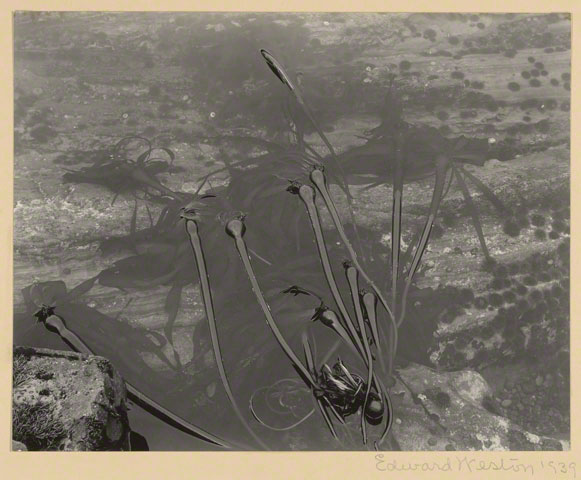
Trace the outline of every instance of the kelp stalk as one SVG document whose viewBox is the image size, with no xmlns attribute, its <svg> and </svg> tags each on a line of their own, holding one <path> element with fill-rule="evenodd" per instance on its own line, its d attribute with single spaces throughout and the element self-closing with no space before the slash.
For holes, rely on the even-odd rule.
<svg viewBox="0 0 581 480">
<path fill-rule="evenodd" d="M 395 161 L 395 170 L 393 180 L 393 187 L 392 224 L 391 228 L 392 246 L 391 278 L 392 288 L 392 304 L 395 316 L 398 314 L 397 307 L 397 290 L 400 252 L 401 246 L 401 219 L 402 207 L 403 185 L 403 134 L 401 133 L 396 136 Z"/>
<path fill-rule="evenodd" d="M 230 236 L 234 238 L 236 247 L 242 261 L 254 293 L 265 317 L 267 323 L 279 344 L 299 372 L 310 385 L 315 388 L 317 387 L 316 381 L 295 354 L 284 338 L 272 316 L 270 309 L 263 295 L 255 275 L 243 237 L 246 228 L 243 222 L 239 219 L 233 219 L 228 222 L 226 226 L 226 231 Z"/>
<path fill-rule="evenodd" d="M 398 328 L 403 321 L 405 316 L 407 296 L 414 276 L 418 268 L 427 245 L 433 224 L 442 198 L 449 161 L 447 157 L 443 155 L 439 155 L 436 159 L 436 176 L 434 189 L 428 215 L 416 250 L 409 270 L 407 276 L 401 303 L 401 312 L 397 324 Z"/>
<path fill-rule="evenodd" d="M 237 417 L 244 427 L 252 437 L 260 446 L 266 450 L 270 450 L 268 446 L 261 440 L 248 424 L 241 411 L 235 399 L 228 380 L 223 362 L 220 346 L 209 280 L 205 259 L 199 234 L 197 221 L 195 219 L 195 211 L 184 212 L 185 225 L 194 254 L 196 261 L 203 299 L 209 326 L 211 339 L 216 362 L 223 386 L 231 403 Z"/>
<path fill-rule="evenodd" d="M 377 352 L 382 370 L 386 373 L 381 343 L 377 322 L 376 311 L 377 297 L 371 292 L 365 292 L 362 297 L 363 303 L 365 307 L 367 316 L 368 319 L 373 340 L 376 346 Z M 390 355 L 388 359 L 389 361 L 389 369 L 387 370 L 387 374 L 391 373 L 392 367 L 392 356 Z"/>
<path fill-rule="evenodd" d="M 392 256 L 391 267 L 391 282 L 392 304 L 393 312 L 392 316 L 394 319 L 390 327 L 391 351 L 391 360 L 395 357 L 398 344 L 398 326 L 395 319 L 399 312 L 397 291 L 399 276 L 399 264 L 401 245 L 401 222 L 403 187 L 403 154 L 404 136 L 401 132 L 396 136 L 395 143 L 395 164 L 393 182 L 393 189 L 391 237 L 392 244 L 391 252 Z M 391 362 L 390 369 L 389 373 L 391 373 Z"/>
<path fill-rule="evenodd" d="M 335 205 L 328 190 L 324 173 L 321 169 L 315 168 L 311 173 L 310 178 L 321 194 L 335 226 L 348 252 L 352 262 L 367 283 L 373 290 L 388 313 L 392 326 L 391 330 L 393 333 L 391 336 L 393 345 L 397 345 L 398 337 L 398 333 L 395 321 L 395 316 L 392 310 L 389 306 L 386 299 L 379 289 L 360 264 L 358 260 L 357 255 L 348 238 L 343 227 Z M 391 371 L 392 360 L 392 356 L 390 351 L 389 366 L 389 371 Z"/>
<path fill-rule="evenodd" d="M 303 346 L 307 367 L 312 373 L 315 378 L 317 375 L 316 368 L 314 358 L 307 336 L 305 332 L 303 332 L 302 339 Z M 338 437 L 335 430 L 331 420 L 322 402 L 322 400 L 313 387 L 310 388 L 316 401 L 316 403 L 324 419 L 326 424 L 334 438 L 338 441 Z"/>
<path fill-rule="evenodd" d="M 305 185 L 301 185 L 298 192 L 306 207 L 314 233 L 319 254 L 322 264 L 325 276 L 335 301 L 337 305 L 352 338 L 361 356 L 364 357 L 364 348 L 353 325 L 350 317 L 343 301 L 340 295 L 331 267 L 325 243 L 317 209 L 315 205 L 315 191 L 311 186 Z"/>
<path fill-rule="evenodd" d="M 359 355 L 357 348 L 351 339 L 350 335 L 341 324 L 337 315 L 333 310 L 324 307 L 323 306 L 324 310 L 316 315 L 316 317 L 312 320 L 319 320 L 325 325 L 334 330 L 341 338 L 353 351 L 357 355 Z"/>
<path fill-rule="evenodd" d="M 486 244 L 481 223 L 478 214 L 478 212 L 473 202 L 467 185 L 458 168 L 452 162 L 452 171 L 455 176 L 462 191 L 463 196 L 469 211 L 483 252 L 486 259 L 490 258 L 490 254 Z"/>
<path fill-rule="evenodd" d="M 272 72 L 278 77 L 281 82 L 287 86 L 301 108 L 311 123 L 329 151 L 340 173 L 343 180 L 346 178 L 338 160 L 335 152 L 332 146 L 315 119 L 300 90 L 291 79 L 280 62 L 271 54 L 266 49 L 261 49 L 260 52 Z M 347 195 L 350 205 L 352 201 L 352 196 L 349 190 L 348 184 L 345 183 L 342 187 Z"/>
<path fill-rule="evenodd" d="M 359 295 L 358 280 L 358 272 L 356 268 L 352 266 L 347 266 L 346 270 L 346 274 L 351 292 L 355 311 L 359 326 L 360 333 L 365 352 L 368 371 L 367 387 L 365 395 L 365 399 L 362 407 L 361 420 L 361 424 L 363 439 L 363 443 L 367 444 L 366 423 L 365 414 L 373 377 L 373 360 L 370 347 L 368 342 L 367 333 L 364 322 Z"/>
<path fill-rule="evenodd" d="M 356 237 L 358 246 L 361 250 L 362 246 L 361 241 L 355 220 L 352 206 L 353 202 L 353 198 L 349 188 L 345 173 L 338 159 L 333 147 L 315 119 L 298 86 L 294 84 L 280 62 L 271 54 L 265 49 L 261 49 L 260 52 L 271 70 L 289 89 L 318 134 L 325 144 L 330 153 L 336 168 L 341 178 L 339 182 L 341 189 L 345 192 L 349 206 L 350 217 Z"/>
<path fill-rule="evenodd" d="M 205 441 L 227 448 L 232 449 L 232 445 L 216 436 L 186 421 L 180 417 L 174 414 L 144 394 L 128 382 L 125 382 L 127 390 L 131 400 L 149 412 L 181 431 Z M 45 326 L 50 330 L 59 334 L 64 341 L 77 351 L 89 355 L 94 355 L 94 352 L 73 332 L 67 328 L 63 320 L 59 317 L 55 315 L 50 315 L 44 322 Z"/>
<path fill-rule="evenodd" d="M 378 385 L 383 398 L 385 399 L 385 412 L 387 417 L 385 426 L 379 441 L 376 445 L 381 445 L 391 430 L 394 418 L 393 417 L 393 406 L 390 397 L 386 388 L 381 379 L 376 378 L 376 385 Z"/>
<path fill-rule="evenodd" d="M 236 247 L 244 265 L 246 272 L 258 302 L 265 316 L 267 322 L 279 344 L 294 366 L 314 392 L 318 392 L 319 388 L 315 376 L 305 367 L 285 340 L 276 323 L 265 300 L 253 270 L 243 236 L 245 231 L 245 225 L 241 220 L 237 219 L 230 220 L 226 227 L 227 233 L 234 238 Z M 324 396 L 315 395 L 317 404 L 330 430 L 336 439 L 337 436 L 327 412 L 323 404 L 323 400 L 325 400 L 335 415 L 338 415 L 329 400 Z M 339 421 L 343 421 L 339 416 Z"/>
<path fill-rule="evenodd" d="M 462 174 L 473 182 L 475 186 L 477 186 L 485 197 L 490 201 L 497 210 L 499 214 L 504 215 L 511 214 L 510 210 L 494 193 L 489 187 L 484 184 L 481 180 L 465 169 L 462 165 L 457 162 L 453 162 L 453 166 L 455 170 L 459 170 Z"/>
</svg>

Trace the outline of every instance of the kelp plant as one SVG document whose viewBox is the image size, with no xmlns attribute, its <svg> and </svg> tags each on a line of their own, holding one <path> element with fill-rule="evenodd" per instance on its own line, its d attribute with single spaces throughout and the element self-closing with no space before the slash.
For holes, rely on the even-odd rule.
<svg viewBox="0 0 581 480">
<path fill-rule="evenodd" d="M 367 445 L 371 437 L 368 426 L 381 426 L 381 431 L 373 441 L 374 448 L 379 449 L 387 438 L 391 449 L 397 448 L 397 443 L 389 434 L 393 419 L 392 407 L 389 390 L 395 383 L 394 361 L 398 343 L 398 331 L 405 318 L 407 297 L 415 275 L 419 269 L 441 201 L 445 193 L 447 173 L 451 168 L 464 190 L 465 184 L 462 174 L 468 175 L 443 152 L 435 157 L 435 185 L 428 214 L 422 229 L 416 236 L 417 246 L 408 248 L 405 259 L 401 259 L 401 222 L 404 163 L 407 156 L 405 149 L 410 133 L 403 122 L 392 121 L 389 140 L 395 153 L 393 181 L 392 248 L 390 271 L 391 295 L 379 288 L 366 272 L 346 233 L 327 183 L 326 168 L 335 169 L 341 179 L 339 183 L 351 206 L 351 196 L 344 172 L 330 143 L 316 122 L 298 87 L 291 79 L 279 62 L 267 50 L 260 50 L 269 67 L 291 92 L 297 104 L 312 124 L 331 154 L 331 166 L 319 154 L 312 158 L 309 177 L 311 185 L 292 179 L 288 191 L 299 196 L 304 204 L 313 232 L 321 265 L 337 311 L 326 305 L 318 295 L 297 285 L 290 287 L 285 293 L 310 295 L 319 298 L 321 304 L 312 317 L 325 325 L 337 335 L 337 340 L 320 363 L 315 356 L 307 332 L 303 332 L 302 339 L 304 360 L 294 351 L 281 332 L 262 291 L 249 254 L 245 235 L 247 228 L 244 215 L 237 215 L 226 222 L 226 233 L 232 238 L 255 296 L 270 330 L 294 368 L 311 392 L 317 407 L 334 438 L 340 440 L 335 421 L 344 426 L 347 416 L 360 412 L 362 443 Z M 245 420 L 233 396 L 222 361 L 210 285 L 198 229 L 199 218 L 194 209 L 184 209 L 182 214 L 196 260 L 207 317 L 210 325 L 211 338 L 221 379 L 237 416 L 252 436 L 261 446 L 266 447 Z M 351 312 L 337 283 L 320 219 L 320 212 L 315 200 L 316 195 L 320 195 L 349 256 L 343 264 L 349 290 L 348 296 L 352 306 Z M 349 368 L 339 357 L 332 369 L 326 362 L 342 344 L 355 354 L 359 365 Z M 356 367 L 364 370 L 363 376 L 355 373 Z M 264 425 L 253 410 L 251 401 L 252 414 Z M 362 288 L 360 277 L 367 287 Z M 352 215 L 354 231 L 356 226 Z M 477 229 L 481 238 L 481 229 Z"/>
<path fill-rule="evenodd" d="M 155 179 L 156 171 L 170 169 L 174 153 L 163 147 L 171 163 L 152 158 L 153 147 L 147 139 L 127 136 L 114 147 L 110 157 L 87 168 L 65 174 L 65 181 L 100 183 L 117 193 L 142 191 L 146 200 L 165 205 L 154 226 L 136 232 L 136 201 L 129 236 L 108 241 L 104 248 L 126 243 L 137 255 L 122 260 L 96 277 L 101 285 L 119 288 L 148 288 L 158 285 L 172 285 L 166 301 L 168 320 L 164 330 L 166 340 L 173 345 L 172 328 L 179 306 L 182 287 L 196 281 L 191 268 L 197 269 L 216 364 L 224 390 L 239 421 L 260 448 L 269 449 L 266 441 L 252 428 L 235 397 L 224 365 L 214 304 L 232 296 L 231 288 L 239 287 L 236 272 L 245 274 L 272 336 L 300 378 L 278 379 L 274 385 L 299 390 L 301 381 L 313 399 L 313 410 L 288 427 L 273 427 L 260 418 L 253 403 L 257 393 L 271 387 L 259 387 L 249 398 L 249 408 L 257 423 L 275 432 L 293 429 L 318 411 L 338 445 L 350 434 L 348 417 L 359 413 L 362 444 L 379 448 L 399 449 L 390 429 L 394 418 L 389 389 L 395 385 L 395 364 L 400 330 L 406 317 L 406 308 L 442 200 L 455 177 L 460 186 L 486 258 L 490 257 L 465 178 L 471 180 L 500 212 L 507 209 L 483 183 L 463 168 L 462 163 L 483 164 L 486 140 L 444 138 L 434 129 L 412 126 L 402 120 L 402 109 L 393 92 L 393 78 L 387 95 L 381 125 L 370 132 L 366 144 L 337 155 L 316 120 L 299 86 L 268 51 L 260 50 L 268 66 L 290 93 L 287 107 L 296 143 L 289 150 L 267 141 L 268 155 L 238 162 L 224 162 L 231 178 L 228 187 L 213 190 L 211 195 L 197 195 L 214 172 L 204 178 L 196 195 L 170 191 Z M 270 272 L 263 277 L 253 258 L 260 261 L 263 273 L 274 265 L 256 252 L 279 256 L 293 241 L 305 273 L 300 282 L 282 290 L 282 294 L 309 297 L 320 303 L 301 335 L 302 353 L 293 350 L 291 338 L 281 328 L 278 308 L 274 315 L 261 286 L 271 281 Z M 352 207 L 350 184 L 359 183 L 371 188 L 392 179 L 391 263 L 383 268 L 376 262 L 366 263 Z M 406 251 L 402 253 L 401 226 L 404 183 L 435 175 L 435 184 L 427 217 Z M 328 184 L 337 184 L 346 196 L 355 246 L 351 243 Z M 80 339 L 72 337 L 62 320 L 46 310 L 44 322 L 76 349 L 87 350 Z M 206 440 L 229 447 L 234 446 L 176 417 L 172 424 Z M 305 121 L 309 123 L 330 153 L 324 157 L 305 141 Z M 320 323 L 331 346 L 321 355 L 317 355 L 313 328 Z M 129 160 L 124 150 L 131 142 L 145 142 L 148 148 L 135 160 Z M 321 223 L 321 208 L 315 200 L 319 195 L 336 231 L 324 233 Z M 138 392 L 134 395 L 167 421 L 172 419 L 161 406 Z M 315 240 L 316 256 L 305 255 L 303 233 Z M 340 240 L 348 258 L 334 259 L 336 238 Z M 165 270 L 147 275 L 151 264 L 166 264 Z M 299 197 L 306 211 L 297 208 L 286 191 Z M 210 221 L 217 209 L 221 211 L 221 226 Z M 209 271 L 222 281 L 212 289 Z M 330 296 L 318 291 L 321 281 L 327 284 Z M 82 293 L 92 287 L 95 278 L 80 286 Z M 206 254 L 203 248 L 204 235 L 213 248 Z M 275 235 L 261 228 L 261 222 L 274 227 Z M 251 219 L 233 207 L 254 211 Z M 232 251 L 228 247 L 226 234 L 233 239 Z M 378 283 L 377 276 L 383 273 L 387 281 Z M 181 366 L 176 352 L 177 370 L 180 374 Z M 242 318 L 246 313 L 236 305 Z"/>
</svg>

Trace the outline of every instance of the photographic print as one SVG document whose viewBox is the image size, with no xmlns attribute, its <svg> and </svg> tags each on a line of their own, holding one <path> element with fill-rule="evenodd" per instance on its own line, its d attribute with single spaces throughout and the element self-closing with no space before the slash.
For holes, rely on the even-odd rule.
<svg viewBox="0 0 581 480">
<path fill-rule="evenodd" d="M 14 176 L 12 450 L 111 451 L 553 451 L 570 449 L 570 151 L 571 19 L 568 13 L 420 13 L 98 12 L 19 11 L 14 13 Z"/>
</svg>

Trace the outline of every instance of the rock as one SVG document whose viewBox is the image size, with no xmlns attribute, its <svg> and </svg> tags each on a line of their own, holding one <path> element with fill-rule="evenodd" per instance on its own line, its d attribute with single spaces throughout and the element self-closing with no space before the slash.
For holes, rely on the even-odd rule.
<svg viewBox="0 0 581 480">
<path fill-rule="evenodd" d="M 552 378 L 549 373 L 545 378 L 543 385 L 546 389 L 547 388 L 551 387 L 552 383 Z"/>
<path fill-rule="evenodd" d="M 127 415 L 125 382 L 107 359 L 101 357 L 82 355 L 77 353 L 25 347 L 14 347 L 13 398 L 13 438 L 26 445 L 29 450 L 54 450 L 77 451 L 112 450 L 129 450 L 128 438 L 129 430 Z"/>
<path fill-rule="evenodd" d="M 493 451 L 514 450 L 564 450 L 569 448 L 569 443 L 548 437 L 540 436 L 528 432 L 512 421 L 488 410 L 485 406 L 491 397 L 491 389 L 485 380 L 479 373 L 470 370 L 455 372 L 438 372 L 417 364 L 411 364 L 399 371 L 399 381 L 393 389 L 394 409 L 401 421 L 393 424 L 393 434 L 403 450 L 489 450 Z M 442 391 L 450 397 L 448 406 L 438 405 L 437 397 Z M 417 403 L 413 401 L 408 389 L 412 390 L 419 400 Z"/>
<path fill-rule="evenodd" d="M 512 400 L 510 399 L 506 399 L 502 401 L 501 404 L 504 408 L 507 408 L 511 406 L 512 402 Z"/>
<path fill-rule="evenodd" d="M 532 381 L 528 381 L 524 383 L 523 382 L 522 389 L 525 394 L 533 394 L 535 391 L 535 383 L 532 382 Z"/>
<path fill-rule="evenodd" d="M 12 451 L 28 451 L 27 446 L 22 443 L 18 441 L 12 440 Z"/>
<path fill-rule="evenodd" d="M 440 284 L 450 288 L 469 289 L 477 300 L 485 300 L 484 306 L 473 302 L 454 313 L 454 318 L 444 314 L 437 318 L 434 335 L 429 335 L 428 357 L 431 365 L 441 369 L 456 370 L 468 367 L 476 369 L 495 362 L 555 352 L 568 343 L 568 336 L 555 334 L 569 329 L 568 285 L 569 271 L 568 247 L 570 234 L 563 232 L 559 238 L 549 238 L 551 218 L 562 215 L 568 223 L 568 213 L 559 213 L 559 208 L 569 204 L 569 148 L 555 147 L 485 168 L 465 166 L 486 185 L 522 223 L 517 237 L 512 237 L 504 231 L 506 220 L 481 192 L 471 186 L 472 200 L 478 211 L 487 245 L 496 264 L 505 268 L 514 267 L 502 280 L 500 289 L 493 292 L 490 282 L 500 279 L 482 265 L 484 258 L 460 189 L 454 183 L 441 205 L 439 216 L 445 228 L 442 237 L 430 239 L 430 250 L 425 253 L 422 263 L 426 269 L 425 274 L 416 281 L 419 289 L 435 288 Z M 391 208 L 386 199 L 391 198 L 388 187 L 381 186 L 355 195 L 357 215 L 362 224 L 371 228 L 389 224 Z M 403 234 L 406 239 L 422 227 L 433 189 L 433 184 L 417 182 L 406 185 L 404 215 L 408 222 L 408 231 Z M 527 305 L 524 312 L 518 301 L 528 298 L 516 288 L 529 280 L 529 269 L 534 264 L 533 273 L 543 278 L 533 287 L 525 287 L 529 290 L 538 290 L 548 297 L 534 299 L 535 305 Z M 410 326 L 410 345 L 400 345 L 400 351 L 419 351 L 415 326 Z M 415 315 L 423 319 L 438 300 L 434 295 L 434 302 L 425 301 Z M 530 225 L 529 218 L 543 217 L 547 223 L 541 228 Z M 462 335 L 477 341 L 477 345 L 457 345 Z M 462 250 L 474 255 L 455 255 L 447 249 L 462 245 Z M 556 300 L 548 294 L 551 289 L 564 294 Z M 405 330 L 410 321 L 403 322 L 400 338 L 405 342 Z M 492 293 L 496 294 L 494 307 L 488 300 Z M 550 298 L 551 306 L 547 311 L 546 298 Z M 424 364 L 419 357 L 410 359 Z"/>
<path fill-rule="evenodd" d="M 494 168 L 503 163 L 500 160 L 496 159 L 491 159 L 485 162 L 485 167 L 488 168 Z"/>
</svg>

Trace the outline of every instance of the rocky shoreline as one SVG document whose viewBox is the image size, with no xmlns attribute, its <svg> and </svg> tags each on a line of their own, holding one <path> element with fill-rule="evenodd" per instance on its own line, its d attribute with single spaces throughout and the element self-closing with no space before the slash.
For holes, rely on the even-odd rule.
<svg viewBox="0 0 581 480">
<path fill-rule="evenodd" d="M 12 451 L 127 451 L 132 449 L 127 412 L 127 394 L 123 380 L 110 362 L 102 357 L 82 355 L 78 353 L 28 347 L 15 347 L 13 367 L 13 430 Z M 397 382 L 392 391 L 396 415 L 393 428 L 394 435 L 403 450 L 450 451 L 488 450 L 493 451 L 518 450 L 569 450 L 570 441 L 532 433 L 511 419 L 510 405 L 506 399 L 495 406 L 494 388 L 477 371 L 437 372 L 422 365 L 410 364 L 399 370 Z M 551 379 L 548 374 L 542 381 L 550 386 Z M 539 376 L 533 383 L 540 388 Z"/>
</svg>

